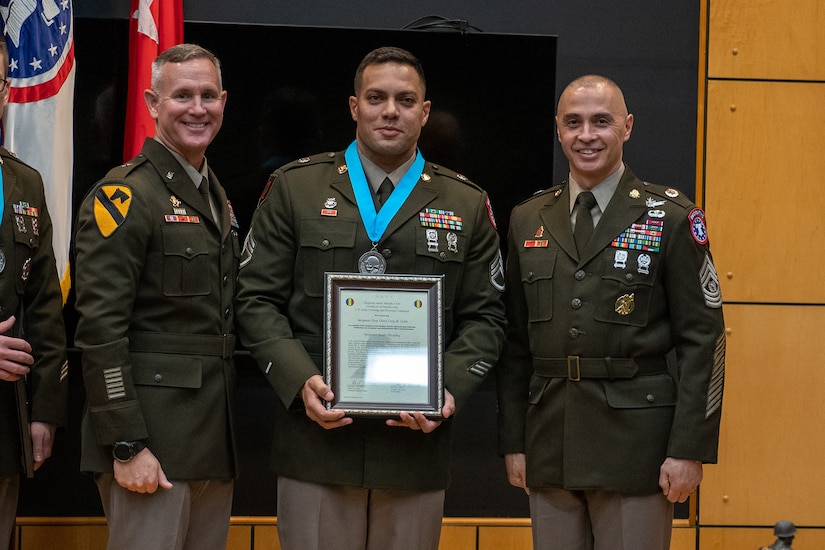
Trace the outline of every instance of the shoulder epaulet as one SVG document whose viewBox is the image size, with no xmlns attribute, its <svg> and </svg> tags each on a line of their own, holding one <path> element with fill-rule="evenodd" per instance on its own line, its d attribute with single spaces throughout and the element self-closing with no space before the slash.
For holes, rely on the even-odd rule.
<svg viewBox="0 0 825 550">
<path fill-rule="evenodd" d="M 13 152 L 8 150 L 4 148 L 0 148 L 0 157 L 2 160 L 0 163 L 7 160 L 34 170 L 34 168 L 23 161 Z"/>
<path fill-rule="evenodd" d="M 139 166 L 148 160 L 145 155 L 141 154 L 122 165 L 113 168 L 109 170 L 104 179 L 123 179 L 138 166 Z"/>
<path fill-rule="evenodd" d="M 552 194 L 556 196 L 560 195 L 564 185 L 557 185 L 552 187 L 544 189 L 538 189 L 529 197 L 520 202 L 519 205 L 530 201 L 534 199 L 548 194 Z"/>
<path fill-rule="evenodd" d="M 648 182 L 644 182 L 645 190 L 653 194 L 666 199 L 673 203 L 678 205 L 686 209 L 691 209 L 695 207 L 695 203 L 680 191 L 674 188 L 670 188 L 654 184 Z"/>
<path fill-rule="evenodd" d="M 332 163 L 336 156 L 336 153 L 332 152 L 328 152 L 300 158 L 285 165 L 279 169 L 285 172 L 297 168 L 314 165 L 322 163 Z"/>
<path fill-rule="evenodd" d="M 421 176 L 423 180 L 428 168 L 432 169 L 434 173 L 440 176 L 444 176 L 469 186 L 477 190 L 482 191 L 481 187 L 470 180 L 467 176 L 440 165 L 434 164 L 425 165 L 424 171 Z"/>
</svg>

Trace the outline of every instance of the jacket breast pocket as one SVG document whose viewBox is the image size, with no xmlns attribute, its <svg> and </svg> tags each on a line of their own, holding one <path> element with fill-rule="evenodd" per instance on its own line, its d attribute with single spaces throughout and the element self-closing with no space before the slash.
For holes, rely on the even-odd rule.
<svg viewBox="0 0 825 550">
<path fill-rule="evenodd" d="M 528 310 L 528 322 L 550 321 L 553 315 L 553 277 L 558 251 L 557 249 L 527 249 L 518 252 L 520 255 L 521 281 Z"/>
<path fill-rule="evenodd" d="M 179 224 L 173 224 L 162 227 L 163 250 L 164 254 L 163 265 L 163 291 L 165 296 L 185 296 L 208 295 L 210 291 L 210 258 L 207 235 L 199 225 Z"/>
<path fill-rule="evenodd" d="M 641 251 L 612 248 L 607 248 L 603 254 L 601 285 L 594 315 L 596 320 L 610 323 L 642 327 L 647 325 L 660 259 L 658 254 Z"/>
<path fill-rule="evenodd" d="M 304 289 L 307 296 L 316 297 L 323 296 L 324 282 L 323 273 L 328 272 L 348 272 L 352 270 L 355 262 L 354 255 L 354 249 L 356 238 L 357 224 L 356 220 L 350 219 L 318 218 L 302 218 L 299 239 L 301 248 L 299 261 L 303 267 L 304 275 L 303 279 Z"/>
</svg>

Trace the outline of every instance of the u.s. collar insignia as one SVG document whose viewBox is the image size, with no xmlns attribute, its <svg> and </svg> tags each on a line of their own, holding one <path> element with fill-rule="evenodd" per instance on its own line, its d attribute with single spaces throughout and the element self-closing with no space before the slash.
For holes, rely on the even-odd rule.
<svg viewBox="0 0 825 550">
<path fill-rule="evenodd" d="M 422 173 L 421 176 L 421 180 L 425 182 L 429 182 L 432 179 L 430 175 L 425 173 Z"/>
<path fill-rule="evenodd" d="M 337 170 L 340 176 L 341 175 L 345 174 L 348 170 L 348 168 L 346 164 L 341 164 L 337 169 Z"/>
<path fill-rule="evenodd" d="M 172 180 L 174 177 L 174 172 L 172 171 L 168 171 L 165 176 L 167 178 L 165 179 Z"/>
<path fill-rule="evenodd" d="M 555 191 L 554 194 L 555 197 L 559 197 L 561 195 L 562 191 L 563 190 L 559 189 Z"/>
<path fill-rule="evenodd" d="M 181 201 L 176 197 L 173 195 L 170 196 L 170 201 L 174 208 L 175 207 L 176 208 L 180 206 L 181 205 Z"/>
<path fill-rule="evenodd" d="M 669 188 L 665 191 L 665 195 L 671 198 L 675 198 L 679 196 L 679 192 L 675 189 L 671 188 Z"/>
<path fill-rule="evenodd" d="M 640 192 L 636 189 L 632 189 L 629 194 L 630 198 L 636 199 L 640 198 Z"/>
</svg>

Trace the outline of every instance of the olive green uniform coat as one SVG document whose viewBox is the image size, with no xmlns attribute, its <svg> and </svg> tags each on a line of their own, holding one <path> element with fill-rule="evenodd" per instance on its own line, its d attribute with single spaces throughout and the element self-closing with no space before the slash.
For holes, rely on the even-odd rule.
<svg viewBox="0 0 825 550">
<path fill-rule="evenodd" d="M 34 363 L 28 376 L 31 407 L 30 420 L 59 425 L 65 424 L 68 386 L 65 333 L 62 314 L 62 298 L 52 245 L 53 231 L 40 174 L 0 147 L 0 166 L 2 170 L 4 203 L 0 228 L 0 249 L 2 253 L 0 273 L 0 319 L 4 320 L 13 315 L 17 318 L 19 332 L 22 312 L 22 337 L 31 344 Z M 22 472 L 21 449 L 21 429 L 16 403 L 14 382 L 0 381 L 0 480 Z"/>
<path fill-rule="evenodd" d="M 666 457 L 716 462 L 724 369 L 725 338 L 718 282 L 706 238 L 703 213 L 678 192 L 640 181 L 627 168 L 581 257 L 577 253 L 571 229 L 568 186 L 556 186 L 514 207 L 509 228 L 506 302 L 509 325 L 506 348 L 497 372 L 499 400 L 499 452 L 526 453 L 527 487 L 604 490 L 631 496 L 658 493 L 659 468 Z M 668 370 L 664 357 L 675 349 L 676 366 Z M 635 243 L 643 249 L 623 248 L 618 243 Z"/>
<path fill-rule="evenodd" d="M 431 434 L 385 425 L 385 419 L 356 418 L 352 425 L 327 431 L 308 418 L 298 396 L 306 380 L 322 372 L 324 299 L 324 272 L 358 272 L 359 257 L 372 248 L 360 217 L 343 152 L 318 155 L 289 164 L 274 173 L 256 211 L 245 245 L 239 274 L 237 311 L 239 335 L 275 390 L 282 404 L 275 407 L 274 468 L 279 475 L 310 482 L 382 489 L 435 490 L 447 487 L 451 423 L 447 420 Z M 501 295 L 503 276 L 498 238 L 489 212 L 486 193 L 456 173 L 426 162 L 422 177 L 391 222 L 377 248 L 387 259 L 387 274 L 444 274 L 445 386 L 454 395 L 458 411 L 496 363 L 503 340 L 504 313 Z M 419 216 L 427 208 L 451 211 L 462 220 L 461 230 L 436 229 L 438 247 L 430 246 Z M 450 231 L 458 238 L 452 251 L 447 241 Z"/>
<path fill-rule="evenodd" d="M 214 223 L 189 175 L 162 144 L 147 138 L 140 156 L 113 170 L 90 191 L 79 210 L 75 242 L 77 309 L 80 314 L 75 341 L 83 354 L 82 360 L 87 399 L 83 420 L 81 470 L 95 472 L 112 472 L 111 445 L 118 441 L 144 440 L 156 457 L 170 480 L 230 479 L 236 475 L 231 398 L 235 377 L 232 359 L 234 341 L 232 301 L 240 251 L 231 210 L 224 191 L 214 174 L 209 172 L 209 185 L 219 212 L 219 223 Z M 103 235 L 120 221 L 107 237 Z"/>
</svg>

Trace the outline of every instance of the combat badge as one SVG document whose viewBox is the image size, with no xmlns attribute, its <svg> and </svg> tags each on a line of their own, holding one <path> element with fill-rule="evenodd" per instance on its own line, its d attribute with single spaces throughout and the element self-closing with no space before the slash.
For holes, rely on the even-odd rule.
<svg viewBox="0 0 825 550">
<path fill-rule="evenodd" d="M 103 185 L 95 192 L 94 199 L 94 214 L 97 225 L 100 232 L 103 237 L 109 237 L 126 220 L 131 202 L 132 196 L 132 192 L 130 188 L 120 185 Z"/>
</svg>

